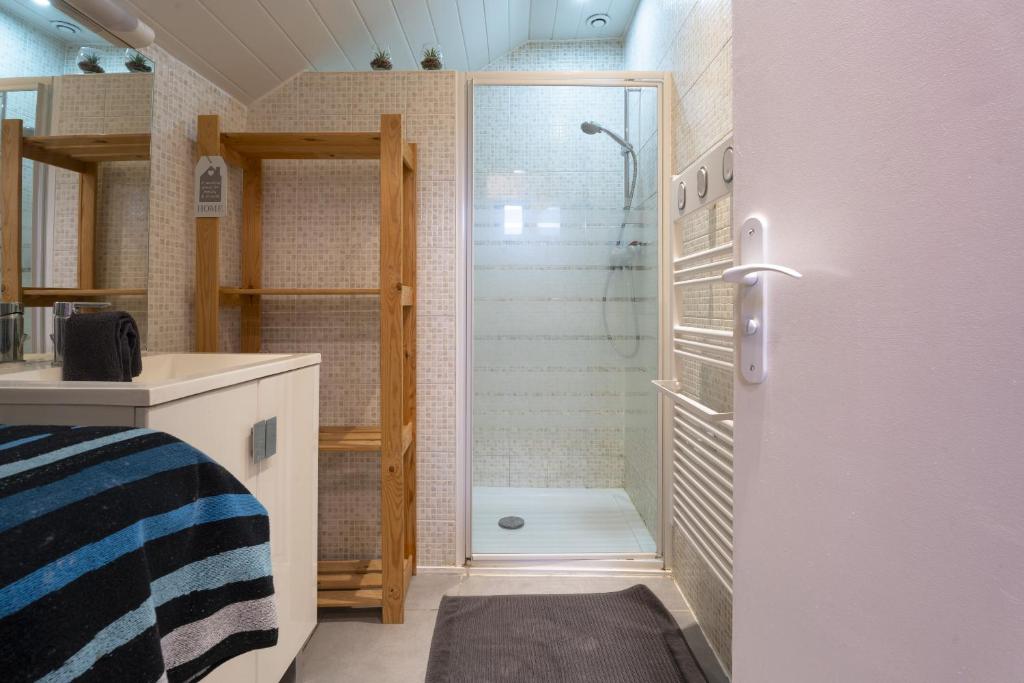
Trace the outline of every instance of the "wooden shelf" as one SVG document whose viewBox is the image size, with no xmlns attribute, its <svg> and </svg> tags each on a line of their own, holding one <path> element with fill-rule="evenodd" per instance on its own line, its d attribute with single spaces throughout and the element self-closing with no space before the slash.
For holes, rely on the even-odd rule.
<svg viewBox="0 0 1024 683">
<path fill-rule="evenodd" d="M 382 562 L 378 560 L 347 560 L 343 561 L 318 561 L 317 588 L 317 608 L 374 608 L 383 606 L 383 576 Z M 412 563 L 410 558 L 406 557 L 403 562 L 403 583 L 407 591 L 412 573 Z"/>
<path fill-rule="evenodd" d="M 321 426 L 319 434 L 319 452 L 355 452 L 380 451 L 382 440 L 380 427 L 340 426 Z"/>
<path fill-rule="evenodd" d="M 220 285 L 219 218 L 196 218 L 195 349 L 201 352 L 219 349 L 219 316 L 221 308 L 234 307 L 240 311 L 240 347 L 243 352 L 260 352 L 262 345 L 263 296 L 375 296 L 380 315 L 380 426 L 321 426 L 317 447 L 320 453 L 377 452 L 380 458 L 381 559 L 364 565 L 362 569 L 321 563 L 318 581 L 318 604 L 322 607 L 378 607 L 384 624 L 403 623 L 407 586 L 416 566 L 416 290 L 417 147 L 404 139 L 402 115 L 382 114 L 379 132 L 222 132 L 217 115 L 200 115 L 197 119 L 196 153 L 207 156 L 219 154 L 242 173 L 241 272 L 237 288 Z M 379 160 L 379 288 L 275 288 L 263 287 L 263 196 L 265 159 L 319 160 Z"/>
<path fill-rule="evenodd" d="M 219 287 L 221 305 L 228 307 L 236 307 L 241 305 L 241 297 L 246 296 L 374 296 L 379 295 L 379 289 L 375 288 L 259 288 Z"/>
<path fill-rule="evenodd" d="M 339 426 L 321 426 L 319 434 L 319 452 L 351 452 L 380 451 L 382 447 L 381 427 Z M 401 451 L 404 455 L 413 442 L 413 426 L 411 422 L 403 425 Z"/>
<path fill-rule="evenodd" d="M 28 136 L 23 139 L 22 154 L 25 158 L 75 171 L 81 173 L 86 171 L 89 164 L 110 161 L 135 161 L 148 160 L 150 156 L 150 134 L 110 134 L 97 136 L 77 135 L 51 136 Z"/>
<path fill-rule="evenodd" d="M 380 159 L 381 137 L 380 132 L 357 132 L 311 133 L 221 133 L 221 146 L 228 152 L 224 157 L 232 156 L 253 159 Z"/>
<path fill-rule="evenodd" d="M 101 299 L 119 297 L 144 296 L 148 293 L 145 288 L 133 289 L 93 289 L 71 288 L 23 288 L 22 293 L 24 305 L 30 307 L 47 307 L 58 301 L 69 301 Z"/>
</svg>

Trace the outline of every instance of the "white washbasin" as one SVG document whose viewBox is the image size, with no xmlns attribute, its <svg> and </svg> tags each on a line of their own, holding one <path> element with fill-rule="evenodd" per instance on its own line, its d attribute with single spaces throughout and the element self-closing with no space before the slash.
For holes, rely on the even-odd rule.
<svg viewBox="0 0 1024 683">
<path fill-rule="evenodd" d="M 42 403 L 149 406 L 320 363 L 320 354 L 172 353 L 143 355 L 143 372 L 131 382 L 65 382 L 61 380 L 61 368 L 38 363 L 28 364 L 21 370 L 7 369 L 0 377 L 0 411 L 3 404 L 38 404 Z"/>
</svg>

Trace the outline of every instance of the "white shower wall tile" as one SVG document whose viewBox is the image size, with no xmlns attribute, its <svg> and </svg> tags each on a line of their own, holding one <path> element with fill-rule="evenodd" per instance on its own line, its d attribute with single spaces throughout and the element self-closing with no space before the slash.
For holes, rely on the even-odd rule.
<svg viewBox="0 0 1024 683">
<path fill-rule="evenodd" d="M 620 38 L 607 40 L 529 41 L 490 63 L 484 70 L 495 71 L 608 71 L 621 70 L 623 66 L 623 42 Z"/>
</svg>

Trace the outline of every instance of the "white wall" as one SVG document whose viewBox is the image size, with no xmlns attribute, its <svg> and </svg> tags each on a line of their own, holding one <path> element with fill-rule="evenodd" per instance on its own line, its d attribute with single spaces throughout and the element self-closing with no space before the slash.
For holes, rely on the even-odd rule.
<svg viewBox="0 0 1024 683">
<path fill-rule="evenodd" d="M 803 281 L 771 280 L 770 376 L 762 386 L 737 388 L 734 681 L 741 683 L 1022 681 L 1024 676 L 1024 369 L 1021 363 L 1024 235 L 1020 200 L 1024 169 L 1024 8 L 1011 1 L 849 2 L 734 0 L 736 221 L 756 211 L 769 218 L 771 259 L 804 271 Z"/>
</svg>

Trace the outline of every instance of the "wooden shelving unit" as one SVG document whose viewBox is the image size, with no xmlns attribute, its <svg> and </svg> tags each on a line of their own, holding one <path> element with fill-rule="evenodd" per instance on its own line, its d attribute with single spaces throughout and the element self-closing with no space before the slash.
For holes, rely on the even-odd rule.
<svg viewBox="0 0 1024 683">
<path fill-rule="evenodd" d="M 318 563 L 318 606 L 323 608 L 346 607 L 381 607 L 383 623 L 403 623 L 406 591 L 416 566 L 416 384 L 415 304 L 416 256 L 416 147 L 404 141 L 401 115 L 381 116 L 380 131 L 361 133 L 221 133 L 218 116 L 198 117 L 198 152 L 202 155 L 219 155 L 243 172 L 242 223 L 242 281 L 239 286 L 221 286 L 219 269 L 219 218 L 196 218 L 196 351 L 217 351 L 219 308 L 240 308 L 242 352 L 259 352 L 261 345 L 261 301 L 267 296 L 378 296 L 380 309 L 380 426 L 320 426 L 319 453 L 380 452 L 382 558 Z M 380 269 L 378 288 L 271 288 L 262 286 L 262 231 L 263 159 L 380 159 Z"/>
<path fill-rule="evenodd" d="M 23 136 L 23 121 L 16 119 L 2 121 L 2 153 L 0 157 L 0 176 L 3 184 L 0 190 L 0 231 L 2 235 L 2 263 L 0 267 L 0 301 L 21 301 L 25 306 L 44 307 L 61 300 L 101 299 L 128 296 L 145 296 L 146 289 L 96 289 L 95 260 L 98 164 L 103 162 L 148 160 L 150 156 L 150 134 L 132 134 L 45 136 Z M 23 288 L 21 280 L 22 262 L 22 180 L 21 167 L 23 158 L 79 173 L 78 239 L 78 286 L 74 288 Z"/>
</svg>

